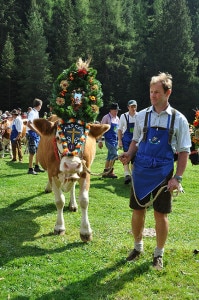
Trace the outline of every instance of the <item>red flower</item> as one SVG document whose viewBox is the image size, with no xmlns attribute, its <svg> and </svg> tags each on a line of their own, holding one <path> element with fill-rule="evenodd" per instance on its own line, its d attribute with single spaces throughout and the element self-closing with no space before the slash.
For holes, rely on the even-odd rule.
<svg viewBox="0 0 199 300">
<path fill-rule="evenodd" d="M 197 110 L 195 114 L 196 118 L 199 118 L 199 110 Z"/>
<path fill-rule="evenodd" d="M 60 93 L 60 94 L 63 98 L 65 96 L 67 91 L 66 90 L 62 90 Z"/>
<path fill-rule="evenodd" d="M 194 120 L 193 125 L 195 126 L 193 127 L 198 127 L 199 125 L 199 121 L 198 120 Z"/>
<path fill-rule="evenodd" d="M 82 69 L 78 70 L 78 77 L 83 77 L 88 73 L 86 69 Z"/>
</svg>

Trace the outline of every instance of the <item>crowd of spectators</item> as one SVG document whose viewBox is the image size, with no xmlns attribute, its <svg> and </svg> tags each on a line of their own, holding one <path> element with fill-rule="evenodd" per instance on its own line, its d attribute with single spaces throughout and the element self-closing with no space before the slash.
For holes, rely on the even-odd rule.
<svg viewBox="0 0 199 300">
<path fill-rule="evenodd" d="M 3 110 L 0 110 L 0 121 L 4 120 L 5 119 L 12 119 L 12 110 L 10 111 L 7 110 L 3 112 Z M 27 110 L 28 111 L 23 111 L 21 110 L 23 109 L 19 108 L 16 109 L 18 113 L 21 117 L 23 119 L 27 119 L 28 115 L 28 114 L 32 109 L 32 107 L 28 107 Z"/>
</svg>

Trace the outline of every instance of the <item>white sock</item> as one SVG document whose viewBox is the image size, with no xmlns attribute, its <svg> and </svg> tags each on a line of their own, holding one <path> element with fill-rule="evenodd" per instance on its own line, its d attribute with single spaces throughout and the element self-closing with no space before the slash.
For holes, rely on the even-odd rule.
<svg viewBox="0 0 199 300">
<path fill-rule="evenodd" d="M 162 257 L 164 253 L 164 248 L 160 249 L 161 248 L 156 247 L 154 253 L 154 257 L 162 256 L 160 257 Z"/>
<path fill-rule="evenodd" d="M 142 252 L 143 252 L 143 240 L 139 241 L 141 242 L 136 242 L 134 243 L 134 247 L 137 251 Z"/>
<path fill-rule="evenodd" d="M 124 177 L 128 176 L 127 175 L 131 176 L 130 172 L 128 171 L 124 171 Z"/>
</svg>

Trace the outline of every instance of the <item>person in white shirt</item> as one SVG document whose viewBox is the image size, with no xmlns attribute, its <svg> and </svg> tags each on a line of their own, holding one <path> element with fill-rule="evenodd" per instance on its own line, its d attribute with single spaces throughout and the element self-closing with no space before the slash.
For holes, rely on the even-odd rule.
<svg viewBox="0 0 199 300">
<path fill-rule="evenodd" d="M 17 110 L 15 108 L 11 113 L 13 120 L 11 127 L 11 135 L 10 137 L 12 148 L 13 159 L 10 161 L 15 162 L 17 161 L 17 155 L 20 163 L 21 162 L 23 158 L 21 141 L 22 136 L 23 126 L 23 122 Z"/>
<path fill-rule="evenodd" d="M 132 218 L 132 231 L 134 239 L 134 248 L 126 259 L 129 263 L 135 260 L 143 253 L 143 233 L 145 221 L 146 208 L 152 201 L 154 212 L 156 236 L 156 246 L 154 250 L 153 263 L 153 267 L 158 270 L 163 269 L 163 260 L 164 248 L 168 234 L 168 213 L 170 213 L 172 208 L 172 191 L 176 190 L 180 190 L 180 184 L 182 180 L 182 176 L 185 171 L 190 151 L 191 143 L 189 128 L 189 124 L 184 115 L 170 106 L 169 100 L 172 90 L 172 76 L 167 73 L 162 73 L 152 77 L 150 83 L 150 94 L 151 106 L 137 113 L 133 139 L 128 150 L 121 155 L 120 159 L 123 164 L 128 163 L 136 153 L 133 169 L 132 176 L 133 177 L 130 201 L 130 208 L 133 209 Z M 174 173 L 174 153 L 178 152 L 178 159 L 176 163 L 176 169 Z"/>
<path fill-rule="evenodd" d="M 40 172 L 44 172 L 44 170 L 40 169 L 39 166 L 37 155 L 37 149 L 39 144 L 40 138 L 39 134 L 33 124 L 33 120 L 39 118 L 39 112 L 41 109 L 43 103 L 42 100 L 36 98 L 33 102 L 33 109 L 29 112 L 28 117 L 28 122 L 27 126 L 29 127 L 28 134 L 28 141 L 29 161 L 29 167 L 28 174 L 37 175 L 39 171 Z M 33 161 L 35 155 L 35 166 L 33 170 Z"/>
<path fill-rule="evenodd" d="M 131 143 L 133 136 L 136 115 L 137 113 L 137 102 L 134 100 L 130 100 L 129 99 L 127 109 L 128 107 L 128 112 L 125 113 L 120 116 L 120 119 L 118 131 L 118 144 L 119 148 L 123 148 L 123 151 L 127 153 L 129 146 Z M 129 162 L 128 164 L 124 164 L 124 179 L 125 177 L 124 183 L 128 185 L 131 181 L 131 174 L 134 158 L 132 158 L 131 161 L 131 169 L 130 171 Z"/>
</svg>

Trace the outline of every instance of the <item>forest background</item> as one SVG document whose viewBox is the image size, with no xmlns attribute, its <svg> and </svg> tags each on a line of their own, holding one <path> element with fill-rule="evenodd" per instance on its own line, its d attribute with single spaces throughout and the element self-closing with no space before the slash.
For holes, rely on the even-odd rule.
<svg viewBox="0 0 199 300">
<path fill-rule="evenodd" d="M 167 72 L 173 75 L 173 92 L 170 99 L 172 106 L 184 113 L 191 123 L 194 118 L 194 111 L 199 105 L 199 0 L 193 0 L 97 0 L 93 1 L 87 0 L 15 0 L 0 0 L 0 109 L 7 111 L 20 106 L 24 112 L 28 106 L 32 106 L 32 102 L 35 97 L 42 99 L 44 103 L 42 110 L 48 112 L 48 105 L 51 95 L 53 83 L 59 74 L 77 60 L 78 56 L 86 59 L 92 55 L 91 66 L 97 69 L 98 73 L 97 78 L 102 83 L 104 107 L 100 111 L 99 119 L 105 113 L 110 102 L 118 102 L 123 112 L 125 111 L 128 99 L 137 99 L 139 110 L 150 105 L 149 96 L 149 82 L 151 77 L 161 72 Z"/>
</svg>

